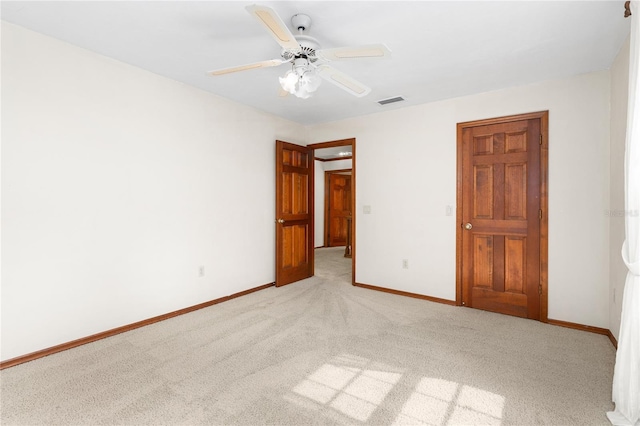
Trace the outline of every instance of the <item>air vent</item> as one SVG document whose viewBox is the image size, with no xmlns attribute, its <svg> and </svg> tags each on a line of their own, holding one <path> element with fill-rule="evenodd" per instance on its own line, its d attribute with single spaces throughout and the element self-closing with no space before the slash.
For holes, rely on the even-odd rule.
<svg viewBox="0 0 640 426">
<path fill-rule="evenodd" d="M 376 102 L 380 104 L 380 105 L 384 105 L 397 102 L 403 101 L 405 100 L 403 97 L 399 96 L 395 97 L 380 100 Z"/>
</svg>

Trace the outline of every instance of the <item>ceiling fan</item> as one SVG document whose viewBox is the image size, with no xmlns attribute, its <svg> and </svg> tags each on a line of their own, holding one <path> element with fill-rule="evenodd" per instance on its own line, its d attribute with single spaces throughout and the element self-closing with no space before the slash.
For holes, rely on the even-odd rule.
<svg viewBox="0 0 640 426">
<path fill-rule="evenodd" d="M 306 34 L 311 24 L 311 18 L 304 14 L 296 14 L 291 18 L 292 26 L 298 31 L 298 35 L 293 35 L 276 12 L 269 7 L 257 5 L 246 6 L 247 11 L 255 17 L 268 31 L 282 48 L 281 58 L 258 62 L 211 71 L 209 75 L 216 76 L 259 68 L 275 67 L 285 63 L 290 63 L 292 68 L 279 80 L 285 95 L 289 93 L 301 98 L 307 98 L 318 89 L 322 79 L 326 80 L 357 97 L 367 96 L 371 89 L 348 75 L 332 67 L 328 63 L 334 61 L 367 58 L 388 58 L 391 54 L 390 50 L 383 44 L 377 44 L 349 47 L 342 47 L 327 49 L 321 49 L 318 40 Z"/>
</svg>

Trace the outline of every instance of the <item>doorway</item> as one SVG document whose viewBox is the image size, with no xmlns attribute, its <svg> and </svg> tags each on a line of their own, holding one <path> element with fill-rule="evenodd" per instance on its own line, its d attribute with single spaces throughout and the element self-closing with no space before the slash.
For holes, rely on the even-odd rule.
<svg viewBox="0 0 640 426">
<path fill-rule="evenodd" d="M 344 257 L 347 242 L 342 244 L 342 248 L 327 248 L 334 246 L 339 246 L 340 241 L 336 240 L 332 245 L 328 239 L 325 226 L 328 216 L 326 212 L 325 197 L 326 182 L 324 172 L 328 172 L 343 173 L 350 169 L 349 179 L 350 183 L 349 193 L 342 192 L 343 199 L 348 204 L 348 209 L 342 208 L 347 206 L 341 205 L 342 217 L 345 211 L 354 212 L 356 191 L 356 142 L 355 138 L 340 140 L 310 144 L 307 147 L 313 150 L 313 156 L 315 161 L 316 185 L 320 180 L 324 185 L 323 191 L 316 190 L 316 206 L 314 218 L 316 233 L 316 249 L 324 252 L 333 251 L 338 256 Z M 336 222 L 345 222 L 337 227 L 343 226 L 342 230 L 345 240 L 349 232 L 350 243 L 351 283 L 355 283 L 355 241 L 356 219 L 353 213 L 348 224 L 344 216 Z"/>
<path fill-rule="evenodd" d="M 458 124 L 457 245 L 457 282 L 456 303 L 460 305 L 547 322 L 548 193 L 548 111 L 539 112 L 463 123 Z"/>
</svg>

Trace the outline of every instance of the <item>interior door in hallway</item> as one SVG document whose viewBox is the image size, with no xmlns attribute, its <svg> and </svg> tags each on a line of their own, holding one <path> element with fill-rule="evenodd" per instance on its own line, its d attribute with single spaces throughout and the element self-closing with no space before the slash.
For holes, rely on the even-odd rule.
<svg viewBox="0 0 640 426">
<path fill-rule="evenodd" d="M 541 118 L 518 116 L 481 122 L 460 124 L 458 129 L 459 169 L 459 217 L 458 244 L 462 246 L 458 253 L 459 271 L 461 278 L 461 303 L 467 306 L 527 318 L 540 319 L 542 287 L 541 282 L 541 223 L 542 219 L 541 162 L 542 139 Z"/>
<path fill-rule="evenodd" d="M 276 141 L 276 254 L 276 286 L 288 284 L 309 277 L 313 275 L 314 252 L 313 229 L 313 192 L 314 170 L 313 149 L 281 141 Z"/>
<path fill-rule="evenodd" d="M 326 172 L 327 204 L 326 215 L 327 219 L 326 228 L 327 233 L 326 239 L 328 247 L 339 246 L 345 246 L 347 243 L 347 229 L 348 223 L 347 218 L 351 216 L 351 177 L 350 172 Z"/>
</svg>

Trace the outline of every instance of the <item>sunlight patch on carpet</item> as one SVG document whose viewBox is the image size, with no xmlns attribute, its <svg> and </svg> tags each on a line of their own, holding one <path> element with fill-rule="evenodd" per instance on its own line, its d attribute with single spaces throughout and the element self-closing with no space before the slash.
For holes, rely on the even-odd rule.
<svg viewBox="0 0 640 426">
<path fill-rule="evenodd" d="M 414 424 L 437 425 L 475 424 L 490 425 L 501 425 L 505 400 L 503 396 L 484 390 L 446 380 L 433 378 L 423 378 L 416 386 L 414 391 L 405 403 L 393 425 Z"/>
<path fill-rule="evenodd" d="M 360 422 L 367 422 L 404 375 L 405 370 L 350 354 L 341 354 L 322 365 L 297 384 L 285 399 L 312 410 L 328 409 L 332 415 L 344 416 Z M 422 377 L 415 386 L 412 392 L 402 406 L 393 423 L 395 425 L 413 424 L 438 426 L 464 424 L 501 425 L 506 400 L 503 396 L 467 385 L 439 378 Z"/>
<path fill-rule="evenodd" d="M 371 415 L 382 402 L 402 376 L 402 370 L 394 368 L 388 368 L 382 364 L 358 356 L 347 354 L 343 354 L 324 364 L 293 388 L 293 393 L 323 406 L 327 406 L 340 413 L 358 421 L 367 421 Z M 293 398 L 286 398 L 293 401 Z"/>
</svg>

